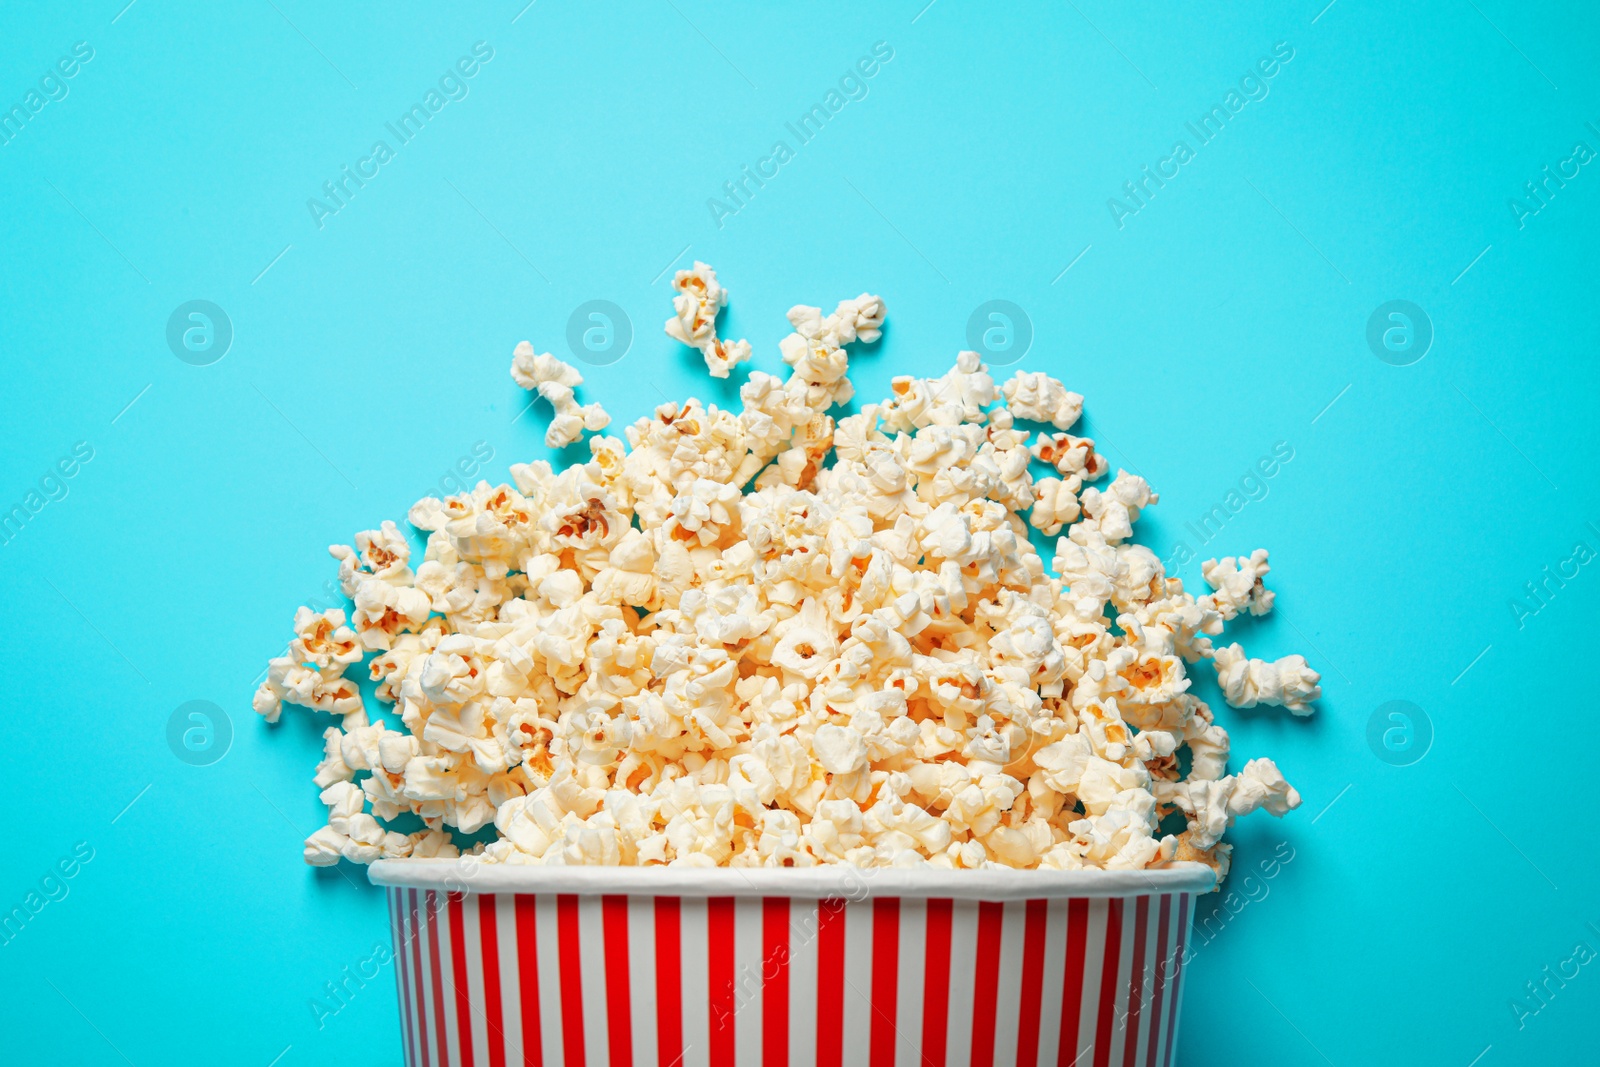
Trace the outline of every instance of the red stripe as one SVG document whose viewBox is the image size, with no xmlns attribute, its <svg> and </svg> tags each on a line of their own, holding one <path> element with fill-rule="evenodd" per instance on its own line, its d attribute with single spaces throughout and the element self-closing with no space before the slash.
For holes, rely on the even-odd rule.
<svg viewBox="0 0 1600 1067">
<path fill-rule="evenodd" d="M 539 993 L 539 977 L 537 949 L 536 895 L 515 895 L 514 900 L 514 916 L 517 950 L 516 955 L 519 977 L 519 997 L 522 1026 L 523 1067 L 543 1067 L 542 1032 Z"/>
<path fill-rule="evenodd" d="M 735 901 L 730 896 L 707 899 L 708 960 L 709 1056 L 711 1064 L 734 1064 L 736 1060 L 736 1031 L 735 1016 L 737 1009 L 735 978 Z"/>
<path fill-rule="evenodd" d="M 430 965 L 433 993 L 433 1015 L 435 1022 L 435 1033 L 438 1062 L 443 1065 L 449 1062 L 446 1016 L 444 1004 L 439 931 L 439 904 L 437 892 L 430 890 L 425 893 L 425 904 L 431 960 Z"/>
<path fill-rule="evenodd" d="M 411 931 L 410 935 L 412 958 L 411 980 L 414 984 L 417 1026 L 416 1045 L 421 1054 L 415 1058 L 424 1067 L 429 1067 L 430 1055 L 421 948 L 422 934 L 420 923 L 419 894 L 416 889 L 407 890 L 409 901 L 408 909 Z"/>
<path fill-rule="evenodd" d="M 1115 1020 L 1115 1002 L 1117 997 L 1122 931 L 1123 899 L 1115 898 L 1108 901 L 1104 955 L 1102 969 L 1093 1067 L 1108 1067 Z"/>
<path fill-rule="evenodd" d="M 477 898 L 488 1048 L 489 1067 L 505 1067 L 505 1043 L 503 1029 L 503 1013 L 498 946 L 497 917 L 497 897 L 490 895 Z"/>
<path fill-rule="evenodd" d="M 457 1042 L 460 1053 L 462 1067 L 474 1067 L 474 1052 L 470 1024 L 471 1008 L 469 1000 L 463 907 L 463 894 L 451 891 L 447 896 L 450 931 L 452 977 L 457 1025 Z"/>
<path fill-rule="evenodd" d="M 1049 902 L 1043 899 L 1033 899 L 1026 903 L 1016 1062 L 1017 1067 L 1037 1067 L 1045 945 Z"/>
<path fill-rule="evenodd" d="M 999 967 L 1004 904 L 988 901 L 979 903 L 979 911 L 974 988 L 972 1041 L 970 1062 L 973 1067 L 993 1067 Z"/>
<path fill-rule="evenodd" d="M 1150 897 L 1140 896 L 1136 903 L 1134 943 L 1126 1033 L 1123 1061 L 1123 1067 L 1135 1067 L 1137 1049 L 1140 1038 L 1140 1026 L 1144 992 L 1144 970 Z"/>
<path fill-rule="evenodd" d="M 1180 898 L 1179 913 L 1176 930 L 1177 940 L 1176 965 L 1172 981 L 1173 989 L 1168 1017 L 1167 1032 L 1165 1043 L 1165 1062 L 1171 1065 L 1174 1038 L 1177 1027 L 1182 978 L 1189 928 L 1189 913 L 1190 895 L 1184 893 Z"/>
<path fill-rule="evenodd" d="M 629 976 L 628 897 L 618 895 L 609 895 L 602 898 L 606 975 L 609 1067 L 632 1067 L 631 1020 L 631 1002 Z"/>
<path fill-rule="evenodd" d="M 1079 1046 L 1082 1002 L 1084 987 L 1087 940 L 1087 923 L 1088 899 L 1075 898 L 1068 901 L 1068 925 L 1064 972 L 1060 1038 L 1058 1054 L 1058 1067 L 1075 1067 L 1082 1051 Z"/>
<path fill-rule="evenodd" d="M 789 968 L 790 957 L 789 938 L 790 904 L 787 898 L 773 897 L 763 899 L 763 1067 L 788 1067 L 790 1011 Z"/>
<path fill-rule="evenodd" d="M 414 1064 L 416 1059 L 412 1029 L 412 1016 L 410 1006 L 410 995 L 405 955 L 405 922 L 404 918 L 405 890 L 391 886 L 388 891 L 392 923 L 392 934 L 396 957 L 395 970 L 403 1023 L 402 1035 L 404 1064 Z"/>
<path fill-rule="evenodd" d="M 950 978 L 952 903 L 951 899 L 929 899 L 927 903 L 927 914 L 922 1033 L 922 1061 L 929 1067 L 945 1067 L 948 1031 L 948 1007 Z"/>
<path fill-rule="evenodd" d="M 675 1067 L 682 1060 L 684 1053 L 682 1034 L 683 1021 L 682 1008 L 680 902 L 678 898 L 656 897 L 655 902 L 656 998 L 657 1006 L 657 1038 L 659 1067 Z"/>
<path fill-rule="evenodd" d="M 817 1038 L 816 1067 L 840 1067 L 842 1060 L 843 1026 L 845 901 L 840 899 L 818 901 L 817 1021 Z"/>
<path fill-rule="evenodd" d="M 870 1027 L 869 1063 L 874 1067 L 894 1067 L 895 1060 L 900 908 L 900 899 L 892 897 L 881 897 L 873 900 L 873 934 L 871 986 L 872 1017 Z"/>
<path fill-rule="evenodd" d="M 559 984 L 562 1009 L 563 1067 L 584 1067 L 586 1054 L 583 1027 L 582 972 L 582 955 L 579 929 L 578 898 L 570 893 L 557 896 L 557 925 L 560 978 Z"/>
<path fill-rule="evenodd" d="M 1162 1010 L 1167 974 L 1170 964 L 1167 954 L 1171 911 L 1171 894 L 1162 894 L 1158 914 L 1158 939 L 1156 956 L 1153 998 L 1151 1008 L 1151 1035 L 1146 1058 L 1146 1067 L 1157 1067 L 1158 1042 L 1162 1034 L 1163 1017 Z"/>
</svg>

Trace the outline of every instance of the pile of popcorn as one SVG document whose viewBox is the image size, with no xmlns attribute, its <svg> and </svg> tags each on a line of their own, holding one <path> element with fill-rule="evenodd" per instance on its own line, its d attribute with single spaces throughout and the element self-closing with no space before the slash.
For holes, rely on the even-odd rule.
<svg viewBox="0 0 1600 1067">
<path fill-rule="evenodd" d="M 590 436 L 591 461 L 557 471 L 544 461 L 511 466 L 512 482 L 416 503 L 407 518 L 428 535 L 421 563 L 393 522 L 330 549 L 354 611 L 299 609 L 287 654 L 273 660 L 253 706 L 272 723 L 287 702 L 336 715 L 315 780 L 330 817 L 305 843 L 307 863 L 459 855 L 451 830 L 471 835 L 493 823 L 497 839 L 468 849 L 485 861 L 530 864 L 1147 868 L 1190 859 L 1227 873 L 1226 827 L 1258 807 L 1281 816 L 1301 799 L 1268 758 L 1228 775 L 1229 737 L 1190 688 L 1185 666 L 1209 659 L 1231 706 L 1269 704 L 1310 715 L 1320 679 L 1299 655 L 1268 663 L 1211 642 L 1229 619 L 1271 610 L 1267 552 L 1206 562 L 1202 574 L 1214 591 L 1196 598 L 1132 537 L 1134 521 L 1158 498 L 1143 478 L 1110 469 L 1091 439 L 1072 436 L 1083 398 L 1044 373 L 1019 372 L 999 386 L 972 351 L 940 378 L 895 377 L 889 398 L 837 418 L 829 412 L 853 399 L 846 346 L 879 339 L 886 309 L 866 293 L 835 308 L 793 307 L 781 352 L 789 377 L 750 372 L 736 413 L 697 401 L 664 404 L 617 436 Z M 727 295 L 708 265 L 677 273 L 670 337 L 700 349 L 717 377 L 750 356 L 749 343 L 719 340 L 715 321 Z M 525 342 L 516 348 L 511 374 L 553 406 L 547 444 L 563 446 L 610 423 L 600 405 L 577 403 L 578 371 Z M 348 670 L 370 656 L 368 671 L 394 715 L 373 721 Z M 1027 524 L 1058 538 L 1049 567 L 1030 542 Z M 384 826 L 406 812 L 427 827 L 409 835 Z M 1175 812 L 1186 829 L 1161 832 Z"/>
</svg>

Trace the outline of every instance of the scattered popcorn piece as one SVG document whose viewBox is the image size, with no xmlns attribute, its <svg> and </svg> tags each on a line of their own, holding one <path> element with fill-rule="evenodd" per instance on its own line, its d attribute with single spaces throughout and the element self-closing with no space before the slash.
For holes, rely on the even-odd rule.
<svg viewBox="0 0 1600 1067">
<path fill-rule="evenodd" d="M 345 625 L 345 614 L 342 609 L 331 609 L 317 614 L 304 606 L 297 611 L 294 622 L 295 638 L 290 644 L 286 655 L 270 660 L 267 676 L 253 697 L 252 707 L 272 724 L 278 721 L 283 703 L 287 702 L 342 715 L 350 725 L 364 725 L 364 712 L 357 687 L 342 677 L 346 668 L 361 659 L 362 649 L 356 634 Z"/>
<path fill-rule="evenodd" d="M 1212 657 L 1229 704 L 1277 703 L 1308 715 L 1320 680 L 1297 655 L 1268 664 L 1211 644 L 1229 619 L 1270 609 L 1266 551 L 1204 564 L 1214 592 L 1196 599 L 1132 533 L 1142 510 L 1159 502 L 1144 479 L 1123 471 L 1097 489 L 1110 466 L 1090 439 L 1071 436 L 1083 399 L 1043 373 L 1020 373 L 998 387 L 977 352 L 962 351 L 939 377 L 895 377 L 887 398 L 836 418 L 835 407 L 853 399 L 848 346 L 881 337 L 884 301 L 865 292 L 833 309 L 795 305 L 779 349 L 790 375 L 748 374 L 735 412 L 696 400 L 665 403 L 615 436 L 590 436 L 587 463 L 513 463 L 509 483 L 416 502 L 407 517 L 427 538 L 421 553 L 388 521 L 329 549 L 354 610 L 297 611 L 287 653 L 273 659 L 252 703 L 272 723 L 287 703 L 334 714 L 314 776 L 329 818 L 303 845 L 308 864 L 457 857 L 456 838 L 492 825 L 499 839 L 469 850 L 486 863 L 588 865 L 1140 869 L 1193 860 L 1227 873 L 1230 822 L 1257 809 L 1284 815 L 1301 799 L 1269 759 L 1228 775 L 1229 736 L 1189 688 L 1188 665 Z M 610 424 L 600 406 L 577 403 L 578 370 L 522 342 L 513 353 L 512 377 L 552 404 L 547 444 L 559 448 Z M 711 267 L 678 272 L 669 336 L 700 349 L 717 378 L 749 357 L 749 344 L 717 339 L 715 319 L 728 298 Z M 362 663 L 392 716 L 371 722 L 350 669 Z M 1057 539 L 1050 567 L 1028 538 L 1028 524 Z M 1018 418 L 1054 425 L 1031 443 Z M 1160 820 L 1181 811 L 1188 827 L 1163 835 Z M 422 821 L 415 833 L 388 828 L 402 814 Z M 1060 475 L 1033 480 L 1035 458 Z"/>
<path fill-rule="evenodd" d="M 1235 818 L 1263 808 L 1278 818 L 1300 805 L 1302 797 L 1284 778 L 1270 759 L 1256 759 L 1248 762 L 1240 774 L 1216 780 L 1197 780 L 1178 784 L 1171 789 L 1172 800 L 1188 819 L 1188 829 L 1183 836 L 1193 849 L 1204 851 L 1215 847 Z"/>
<path fill-rule="evenodd" d="M 313 866 L 331 866 L 338 863 L 347 839 L 327 825 L 312 834 L 305 842 L 304 857 L 306 863 Z"/>
<path fill-rule="evenodd" d="M 718 281 L 714 270 L 707 264 L 696 261 L 692 270 L 677 271 L 672 284 L 679 295 L 674 298 L 675 315 L 666 321 L 665 330 L 672 338 L 701 351 L 710 374 L 717 378 L 727 378 L 732 367 L 750 358 L 753 349 L 747 340 L 724 342 L 717 337 L 715 319 L 727 301 L 727 293 Z"/>
<path fill-rule="evenodd" d="M 859 297 L 840 301 L 833 313 L 824 317 L 819 308 L 796 304 L 786 315 L 797 334 L 809 340 L 823 340 L 839 346 L 854 342 L 873 343 L 879 339 L 885 318 L 885 308 L 881 297 L 863 292 Z"/>
<path fill-rule="evenodd" d="M 1207 598 L 1225 621 L 1231 620 L 1243 611 L 1256 616 L 1265 615 L 1271 610 L 1275 597 L 1273 592 L 1264 588 L 1263 578 L 1270 571 L 1267 549 L 1256 549 L 1247 557 L 1226 557 L 1220 560 L 1213 559 L 1202 563 L 1202 577 L 1215 591 Z"/>
<path fill-rule="evenodd" d="M 1300 806 L 1301 798 L 1297 790 L 1287 783 L 1273 761 L 1265 758 L 1258 758 L 1248 762 L 1238 777 L 1235 796 L 1228 808 L 1235 817 L 1259 809 L 1267 810 L 1272 815 L 1279 817 Z"/>
<path fill-rule="evenodd" d="M 1075 490 L 1084 482 L 1091 482 L 1103 477 L 1109 468 L 1109 463 L 1104 456 L 1096 452 L 1094 439 L 1075 437 L 1064 432 L 1051 435 L 1039 434 L 1030 449 L 1033 457 L 1053 466 L 1065 478 L 1078 480 Z"/>
<path fill-rule="evenodd" d="M 1045 478 L 1034 483 L 1035 503 L 1029 517 L 1030 524 L 1050 537 L 1056 535 L 1063 525 L 1080 518 L 1080 507 L 1078 497 L 1068 483 L 1056 478 Z"/>
<path fill-rule="evenodd" d="M 1062 431 L 1070 430 L 1082 414 L 1083 396 L 1066 389 L 1061 382 L 1041 372 L 1018 372 L 1000 388 L 1006 404 L 1015 416 L 1033 421 L 1050 423 Z"/>
<path fill-rule="evenodd" d="M 1249 708 L 1261 704 L 1284 706 L 1297 716 L 1308 716 L 1315 710 L 1310 704 L 1321 697 L 1320 675 L 1309 668 L 1304 658 L 1298 655 L 1290 655 L 1273 662 L 1246 658 L 1241 647 L 1236 643 L 1215 651 L 1214 662 L 1219 684 L 1228 703 L 1236 708 Z"/>
<path fill-rule="evenodd" d="M 1091 487 L 1083 492 L 1081 502 L 1083 513 L 1094 528 L 1110 543 L 1115 544 L 1132 536 L 1132 525 L 1144 507 L 1157 503 L 1159 499 L 1142 477 L 1119 470 L 1116 477 L 1104 491 Z"/>
<path fill-rule="evenodd" d="M 885 428 L 892 431 L 911 431 L 930 426 L 959 426 L 964 423 L 982 423 L 987 417 L 985 408 L 994 402 L 999 393 L 978 352 L 963 351 L 958 354 L 955 366 L 943 377 L 924 379 L 902 376 L 894 378 L 891 384 L 892 395 L 882 408 Z M 1019 436 L 1008 447 L 1019 447 L 1023 437 Z"/>
<path fill-rule="evenodd" d="M 856 298 L 841 301 L 837 307 L 834 316 L 836 323 L 835 329 L 841 344 L 858 340 L 864 343 L 874 343 L 880 339 L 886 311 L 882 298 L 863 292 Z"/>
<path fill-rule="evenodd" d="M 356 606 L 351 620 L 366 650 L 387 650 L 398 633 L 419 628 L 428 617 L 431 607 L 427 595 L 414 588 L 414 575 L 409 566 L 411 547 L 393 522 L 385 521 L 378 530 L 364 531 L 356 535 L 354 547 L 342 545 L 329 546 L 329 553 L 340 562 L 340 584 L 345 594 L 354 600 Z"/>
<path fill-rule="evenodd" d="M 583 430 L 598 431 L 609 425 L 610 417 L 597 402 L 581 406 L 575 399 L 575 387 L 583 382 L 582 375 L 573 367 L 548 354 L 536 354 L 530 342 L 522 341 L 515 347 L 511 371 L 513 379 L 523 387 L 535 391 L 552 405 L 555 415 L 544 439 L 548 448 L 561 448 L 579 441 Z"/>
</svg>

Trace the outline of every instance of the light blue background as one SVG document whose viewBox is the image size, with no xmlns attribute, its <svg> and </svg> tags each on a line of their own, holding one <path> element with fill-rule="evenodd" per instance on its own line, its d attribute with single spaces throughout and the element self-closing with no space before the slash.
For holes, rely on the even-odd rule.
<svg viewBox="0 0 1600 1067">
<path fill-rule="evenodd" d="M 1591 963 L 1519 1025 L 1510 1002 L 1582 942 L 1600 950 L 1595 849 L 1580 835 L 1593 797 L 1593 563 L 1519 626 L 1510 601 L 1582 540 L 1597 550 L 1596 173 L 1591 163 L 1520 229 L 1507 202 L 1581 140 L 1600 149 L 1595 12 L 1493 0 L 1197 5 L 907 3 L 759 11 L 697 2 L 353 5 L 109 1 L 0 12 L 0 103 L 9 108 L 78 40 L 95 56 L 0 154 L 0 337 L 7 387 L 0 395 L 0 505 L 9 510 L 79 440 L 95 455 L 1 552 L 7 709 L 0 795 L 14 822 L 0 880 L 0 908 L 14 908 L 79 841 L 95 856 L 0 954 L 0 995 L 9 1063 L 395 1064 L 400 1051 L 389 969 L 319 1029 L 308 1001 L 388 938 L 384 903 L 357 868 L 306 869 L 299 842 L 323 817 L 310 779 L 322 723 L 294 709 L 272 730 L 250 712 L 249 695 L 294 614 L 335 572 L 324 547 L 403 513 L 480 440 L 495 450 L 487 474 L 542 455 L 543 408 L 513 423 L 527 400 L 506 373 L 517 340 L 564 354 L 567 315 L 596 297 L 625 307 L 637 333 L 628 358 L 587 372 L 585 391 L 626 424 L 669 396 L 732 397 L 659 330 L 668 310 L 666 267 L 708 259 L 733 292 L 724 335 L 749 336 L 770 372 L 789 305 L 881 291 L 891 311 L 886 341 L 852 370 L 866 400 L 898 373 L 943 371 L 979 302 L 1007 298 L 1027 309 L 1036 334 L 1022 367 L 1055 372 L 1088 397 L 1088 425 L 1115 463 L 1143 473 L 1162 495 L 1139 534 L 1162 555 L 1279 440 L 1295 455 L 1198 558 L 1270 547 L 1281 612 L 1237 632 L 1255 656 L 1304 652 L 1325 676 L 1316 718 L 1220 709 L 1238 760 L 1271 754 L 1306 798 L 1283 823 L 1256 816 L 1234 832 L 1240 874 L 1287 841 L 1295 857 L 1200 951 L 1187 983 L 1185 1064 L 1571 1064 L 1593 1055 L 1600 974 Z M 495 58 L 320 231 L 305 204 L 479 40 Z M 1295 58 L 1120 231 L 1106 204 L 1279 41 Z M 715 226 L 705 201 L 757 159 L 878 40 L 895 58 L 738 214 Z M 1363 339 L 1369 313 L 1391 298 L 1419 303 L 1437 333 L 1426 359 L 1405 368 L 1380 362 Z M 204 368 L 179 362 L 163 339 L 172 309 L 199 297 L 226 308 L 236 335 L 225 359 Z M 212 767 L 186 766 L 167 748 L 167 718 L 187 700 L 215 701 L 232 719 L 233 749 Z M 1421 763 L 1387 766 L 1366 743 L 1368 715 L 1394 698 L 1420 705 L 1436 735 Z"/>
</svg>

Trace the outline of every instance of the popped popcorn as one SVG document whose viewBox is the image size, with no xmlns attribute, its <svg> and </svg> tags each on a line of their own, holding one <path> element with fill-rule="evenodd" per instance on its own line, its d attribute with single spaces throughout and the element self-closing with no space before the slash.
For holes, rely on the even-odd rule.
<svg viewBox="0 0 1600 1067">
<path fill-rule="evenodd" d="M 1049 422 L 1061 431 L 1069 430 L 1078 420 L 1081 415 L 1084 397 L 1068 390 L 1061 382 L 1043 373 L 1019 371 L 1000 388 L 1007 405 L 1015 416 L 1037 422 Z"/>
<path fill-rule="evenodd" d="M 1234 617 L 1271 610 L 1266 550 L 1203 565 L 1213 592 L 1196 598 L 1133 538 L 1135 522 L 1160 499 L 1144 478 L 1123 471 L 1099 488 L 1110 467 L 1091 439 L 1071 436 L 1084 399 L 1047 374 L 1022 371 L 999 387 L 976 352 L 962 351 L 944 376 L 894 378 L 889 397 L 836 420 L 832 409 L 853 399 L 848 346 L 878 340 L 886 317 L 882 299 L 865 293 L 834 307 L 794 306 L 779 350 L 790 376 L 749 373 L 734 412 L 693 399 L 666 403 L 613 437 L 599 404 L 578 404 L 579 371 L 523 342 L 513 351 L 512 378 L 552 404 L 547 446 L 566 447 L 590 430 L 588 462 L 513 464 L 509 483 L 416 502 L 407 518 L 426 537 L 420 553 L 391 521 L 330 549 L 353 611 L 299 609 L 287 654 L 273 659 L 253 706 L 275 723 L 285 702 L 336 715 L 314 776 L 329 818 L 304 844 L 308 864 L 458 856 L 454 836 L 493 827 L 497 839 L 469 848 L 484 861 L 526 864 L 1143 868 L 1194 859 L 1226 872 L 1230 848 L 1221 838 L 1234 819 L 1260 809 L 1283 816 L 1301 797 L 1267 758 L 1228 775 L 1229 737 L 1191 688 L 1187 666 L 1210 658 L 1230 705 L 1278 704 L 1309 715 L 1321 680 L 1298 655 L 1267 663 L 1211 642 Z M 668 336 L 699 349 L 716 378 L 750 357 L 749 344 L 719 340 L 715 320 L 728 295 L 707 264 L 677 274 Z M 364 661 L 388 717 L 371 720 L 349 670 Z M 1029 526 L 1057 539 L 1050 567 L 1028 539 Z M 407 814 L 425 827 L 405 834 L 386 825 Z M 1033 436 L 1018 418 L 1054 428 Z M 1035 480 L 1033 460 L 1056 472 Z"/>
<path fill-rule="evenodd" d="M 1275 594 L 1264 588 L 1263 579 L 1270 570 L 1267 549 L 1257 549 L 1247 557 L 1226 557 L 1220 560 L 1213 559 L 1202 563 L 1202 577 L 1215 590 L 1207 598 L 1224 620 L 1231 620 L 1244 611 L 1256 616 L 1268 614 L 1274 604 Z"/>
<path fill-rule="evenodd" d="M 1066 433 L 1047 435 L 1040 433 L 1030 450 L 1034 457 L 1055 467 L 1064 478 L 1077 480 L 1073 487 L 1075 492 L 1083 482 L 1097 480 L 1107 472 L 1109 464 L 1105 457 L 1095 452 L 1095 440 L 1088 438 L 1078 438 Z"/>
<path fill-rule="evenodd" d="M 1246 658 L 1240 645 L 1236 644 L 1215 651 L 1213 660 L 1219 683 L 1229 704 L 1235 707 L 1248 708 L 1260 704 L 1284 706 L 1297 716 L 1306 716 L 1312 713 L 1311 703 L 1321 697 L 1320 675 L 1309 668 L 1304 658 L 1298 655 L 1290 655 L 1273 662 Z"/>
<path fill-rule="evenodd" d="M 715 322 L 718 313 L 726 305 L 726 291 L 717 280 L 714 269 L 697 260 L 692 270 L 676 272 L 672 285 L 679 294 L 674 300 L 675 315 L 667 320 L 665 328 L 669 336 L 701 351 L 710 374 L 717 378 L 727 378 L 733 366 L 750 358 L 752 349 L 748 341 L 722 341 L 717 336 Z"/>
<path fill-rule="evenodd" d="M 576 442 L 584 430 L 598 431 L 609 425 L 610 417 L 598 403 L 580 405 L 575 398 L 575 388 L 583 382 L 582 376 L 576 369 L 548 354 L 536 354 L 531 343 L 524 341 L 515 348 L 511 373 L 518 385 L 535 391 L 552 405 L 555 414 L 545 438 L 546 447 L 561 448 Z"/>
</svg>

